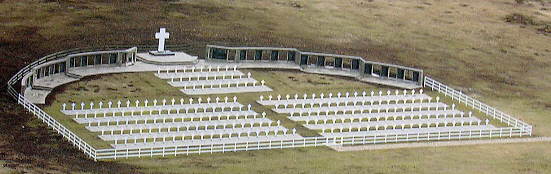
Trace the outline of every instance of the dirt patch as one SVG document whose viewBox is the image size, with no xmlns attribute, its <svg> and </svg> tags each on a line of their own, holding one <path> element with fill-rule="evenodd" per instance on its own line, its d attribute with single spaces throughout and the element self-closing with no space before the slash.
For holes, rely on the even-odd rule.
<svg viewBox="0 0 551 174">
<path fill-rule="evenodd" d="M 504 19 L 506 22 L 515 24 L 530 25 L 539 25 L 533 17 L 518 13 L 512 13 L 514 14 L 507 15 Z"/>
<path fill-rule="evenodd" d="M 539 27 L 538 31 L 545 33 L 551 34 L 551 24 L 547 24 L 543 25 L 540 29 Z"/>
</svg>

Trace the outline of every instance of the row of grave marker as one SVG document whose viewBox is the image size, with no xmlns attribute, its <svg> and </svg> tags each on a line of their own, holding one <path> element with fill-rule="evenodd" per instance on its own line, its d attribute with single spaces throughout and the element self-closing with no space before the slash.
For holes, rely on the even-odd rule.
<svg viewBox="0 0 551 174">
<path fill-rule="evenodd" d="M 318 95 L 320 99 L 324 99 L 325 95 L 322 93 Z M 308 94 L 304 93 L 303 98 L 304 100 L 308 99 Z M 315 99 L 317 94 L 313 93 L 311 95 L 311 99 Z M 284 97 L 288 100 L 291 99 L 291 95 L 288 94 Z M 350 93 L 346 92 L 344 97 L 348 98 L 350 97 Z M 280 94 L 276 96 L 277 100 L 281 100 L 282 96 Z M 294 100 L 298 100 L 299 95 L 295 93 L 294 98 Z M 264 96 L 262 94 L 259 98 L 260 102 L 264 100 Z M 342 94 L 343 93 L 339 92 L 337 94 L 337 98 L 341 98 Z M 363 98 L 364 97 L 368 94 L 364 91 L 361 93 Z M 333 93 L 329 93 L 327 97 L 332 98 L 333 97 Z M 268 99 L 268 100 L 272 100 L 274 96 L 270 95 L 269 94 Z M 407 95 L 408 94 L 407 90 L 403 90 L 403 95 Z M 358 92 L 354 92 L 353 95 L 354 97 L 358 97 Z M 414 89 L 412 90 L 411 91 L 411 95 L 414 95 L 416 91 Z M 395 95 L 399 95 L 399 90 L 395 90 Z M 419 90 L 419 94 L 423 94 L 423 89 Z M 388 89 L 387 94 L 387 95 L 391 95 L 391 91 L 389 90 Z M 374 96 L 375 92 L 371 90 L 371 96 Z M 383 92 L 379 90 L 379 96 L 382 96 Z M 439 99 L 438 95 L 436 99 Z"/>
<path fill-rule="evenodd" d="M 214 109 L 219 108 L 222 110 L 220 111 L 224 111 L 224 109 L 228 108 L 231 110 L 229 111 L 234 111 L 234 109 L 234 108 L 238 108 L 235 111 L 243 111 L 243 106 L 241 105 L 237 107 L 225 107 L 223 106 L 218 107 L 216 106 L 212 106 L 212 112 L 218 112 Z M 112 112 L 102 112 L 103 114 L 96 112 L 85 112 L 81 115 L 84 115 L 84 118 L 88 118 L 88 115 L 92 115 L 93 113 L 93 118 L 97 118 L 97 115 L 103 115 L 103 117 L 107 117 L 107 113 L 111 113 Z M 184 110 L 186 114 L 190 113 L 191 108 L 187 108 L 183 109 L 166 109 L 168 115 L 169 114 L 174 114 L 170 112 L 172 111 L 170 110 L 175 110 L 175 114 L 180 114 L 180 110 Z M 165 110 L 161 109 L 155 110 L 154 109 L 146 110 L 140 109 L 142 110 L 139 110 L 140 114 L 138 115 L 143 115 L 144 111 L 148 111 L 150 116 L 151 114 L 152 116 L 153 111 L 158 111 L 158 113 L 160 113 Z M 117 113 L 121 113 L 121 116 L 125 116 L 125 112 L 123 111 L 113 111 L 111 116 L 115 117 L 116 112 Z M 252 105 L 248 104 L 247 107 L 247 111 L 251 111 Z M 193 108 L 194 113 L 197 114 L 200 108 Z M 207 112 L 208 106 L 206 106 L 200 109 L 203 109 L 203 112 Z M 134 116 L 134 112 L 138 112 L 136 111 L 130 111 L 130 116 Z M 76 112 L 75 117 L 75 118 L 79 118 L 78 112 L 77 114 Z"/>
<path fill-rule="evenodd" d="M 172 73 L 170 72 L 177 73 L 178 73 L 178 68 L 171 69 L 167 69 L 163 70 L 159 68 L 157 72 L 158 72 L 159 75 L 161 72 Z M 197 70 L 198 68 L 199 72 L 203 72 L 204 66 L 198 67 L 193 66 L 190 68 L 190 72 L 195 72 L 196 68 Z M 208 66 L 207 70 L 209 70 L 205 72 L 213 72 L 212 70 L 213 70 L 212 66 Z M 220 72 L 221 67 L 219 66 L 217 66 L 215 71 L 214 72 Z M 186 69 L 185 65 L 183 68 L 182 66 L 182 73 L 185 73 L 187 69 Z M 227 64 L 224 68 L 225 71 L 228 71 L 230 67 L 227 66 Z M 237 66 L 234 66 L 232 67 L 233 71 L 237 71 Z"/>
<path fill-rule="evenodd" d="M 142 102 L 144 103 L 143 107 L 148 107 L 149 100 L 147 99 L 146 99 Z M 86 105 L 83 101 L 80 105 L 81 106 L 80 110 L 84 110 Z M 90 102 L 88 110 L 89 109 L 94 109 L 94 102 Z M 221 99 L 220 97 L 216 97 L 215 99 L 215 103 L 221 103 Z M 100 109 L 103 107 L 104 103 L 103 101 L 99 101 L 98 105 Z M 136 100 L 135 103 L 135 107 L 139 107 L 141 102 L 139 101 L 141 100 Z M 108 108 L 112 108 L 113 103 L 114 102 L 110 101 L 106 103 L 108 104 Z M 157 106 L 158 100 L 154 98 L 152 107 L 153 106 Z M 119 99 L 117 103 L 117 108 L 121 108 L 122 103 Z M 201 104 L 203 100 L 200 96 L 197 100 L 197 104 Z M 212 100 L 210 96 L 206 98 L 207 103 L 205 104 L 210 104 L 211 100 Z M 71 103 L 72 110 L 76 110 L 76 103 Z M 162 106 L 164 106 L 167 104 L 167 100 L 163 98 L 162 102 Z M 126 103 L 126 107 L 130 107 L 131 101 L 127 99 Z M 63 102 L 62 106 L 62 110 L 66 110 L 67 104 Z M 193 104 L 194 100 L 193 98 L 188 98 L 189 104 Z M 184 105 L 185 100 L 182 98 L 180 98 L 180 105 Z M 224 99 L 224 103 L 228 103 L 229 98 L 227 96 L 222 99 Z M 173 97 L 171 101 L 171 105 L 175 105 L 176 100 Z M 233 102 L 237 102 L 237 96 L 233 96 Z"/>
<path fill-rule="evenodd" d="M 210 81 L 214 80 L 218 80 L 218 76 L 216 75 L 209 75 L 207 74 L 203 76 L 200 75 L 202 74 L 197 74 L 196 78 L 191 77 L 193 76 L 188 76 L 187 79 L 187 81 L 200 81 L 198 80 L 202 78 L 200 77 L 205 77 L 206 82 L 207 81 L 210 80 Z M 175 82 L 175 78 L 177 80 L 179 80 L 179 82 L 183 82 L 185 77 L 183 76 L 185 75 L 181 75 L 178 77 L 170 76 L 171 82 Z M 232 73 L 230 74 L 229 75 L 229 79 L 243 79 L 243 74 L 239 74 L 238 77 L 240 78 L 233 78 L 235 77 L 233 73 Z M 227 75 L 225 74 L 227 73 L 222 73 L 222 80 L 225 80 Z M 247 74 L 247 78 L 251 78 L 251 74 L 249 71 Z M 209 79 L 209 77 L 211 77 L 214 79 Z"/>
<path fill-rule="evenodd" d="M 346 128 L 342 127 L 332 127 L 321 129 L 320 129 L 324 134 L 326 130 L 330 130 L 330 133 L 334 133 L 334 130 L 340 130 L 341 133 L 345 129 L 349 129 L 349 132 L 352 132 L 352 129 L 356 128 L 358 132 L 362 132 L 361 131 L 362 128 L 366 128 L 367 131 L 378 131 L 380 127 L 384 129 L 381 130 L 386 130 L 388 129 L 386 128 L 391 126 L 393 130 L 395 130 L 397 126 L 401 126 L 401 129 L 407 129 L 405 128 L 406 124 L 402 124 L 400 125 L 377 125 L 372 127 L 376 129 L 374 130 L 370 130 L 371 126 L 361 127 L 350 127 Z M 473 126 L 476 122 L 477 126 L 480 126 L 482 122 L 483 121 L 479 120 L 475 122 L 474 121 L 470 121 L 462 122 L 464 121 L 458 122 L 453 122 L 447 123 L 449 122 L 444 122 L 443 127 L 447 127 L 451 124 L 452 127 L 457 126 L 465 126 L 465 124 L 468 124 L 468 126 Z M 428 123 L 430 124 L 424 123 L 421 123 L 417 124 L 411 124 L 409 125 L 409 129 L 413 129 L 422 128 L 423 124 L 428 126 L 424 128 L 429 128 L 433 123 Z M 440 127 L 440 123 L 435 123 L 434 122 L 435 127 Z M 485 125 L 489 125 L 489 120 L 485 120 Z M 414 126 L 419 126 L 416 128 L 412 127 Z"/>
</svg>

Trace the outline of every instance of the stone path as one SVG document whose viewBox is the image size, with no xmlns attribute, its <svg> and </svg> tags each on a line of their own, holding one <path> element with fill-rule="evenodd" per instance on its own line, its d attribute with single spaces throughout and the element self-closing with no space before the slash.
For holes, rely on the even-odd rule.
<svg viewBox="0 0 551 174">
<path fill-rule="evenodd" d="M 328 146 L 334 150 L 339 152 L 348 151 L 374 150 L 390 149 L 407 148 L 435 147 L 458 146 L 472 145 L 491 144 L 500 144 L 519 143 L 542 142 L 551 142 L 551 137 L 533 137 L 529 138 L 513 138 L 497 139 L 475 140 L 446 141 L 432 142 L 409 143 L 391 144 L 364 145 L 354 146 L 339 146 L 341 145 L 333 146 Z"/>
</svg>

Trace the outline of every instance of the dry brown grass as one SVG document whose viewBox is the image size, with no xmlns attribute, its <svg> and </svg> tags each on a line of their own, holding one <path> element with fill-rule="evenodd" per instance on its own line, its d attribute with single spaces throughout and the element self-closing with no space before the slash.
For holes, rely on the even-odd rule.
<svg viewBox="0 0 551 174">
<path fill-rule="evenodd" d="M 403 1 L 363 0 L 240 0 L 223 1 L 201 0 L 172 2 L 162 1 L 126 1 L 120 0 L 110 3 L 98 0 L 88 1 L 65 0 L 54 1 L 6 0 L 0 3 L 0 64 L 3 73 L 0 77 L 2 83 L 19 68 L 41 56 L 60 50 L 78 47 L 114 44 L 155 44 L 152 33 L 162 26 L 167 27 L 172 36 L 168 43 L 182 43 L 191 44 L 189 53 L 202 56 L 204 44 L 248 45 L 296 47 L 305 50 L 364 56 L 368 59 L 423 68 L 430 75 L 534 125 L 536 135 L 551 135 L 551 83 L 549 79 L 551 60 L 551 37 L 531 28 L 505 22 L 502 18 L 514 12 L 533 16 L 536 21 L 551 21 L 551 11 L 547 0 L 544 7 L 540 3 L 518 4 L 511 0 L 425 0 Z M 0 133 L 0 140 L 13 143 L 0 152 L 9 151 L 5 158 L 14 159 L 12 153 L 19 154 L 17 163 L 32 163 L 38 161 L 86 161 L 81 158 L 61 160 L 79 153 L 67 147 L 55 152 L 60 155 L 31 156 L 31 151 L 49 151 L 48 147 L 54 145 L 62 147 L 69 146 L 58 137 L 43 131 L 45 127 L 1 94 L 0 111 L 4 113 L 0 117 L 1 129 L 11 133 L 16 132 L 14 136 Z M 529 161 L 521 166 L 526 170 L 510 170 L 516 173 L 539 173 L 529 170 L 529 166 L 539 161 Z M 529 153 L 509 156 L 513 158 L 531 159 L 538 154 Z M 533 152 L 544 149 L 529 145 L 512 145 Z M 510 165 L 504 156 L 494 163 L 500 165 Z M 46 145 L 28 150 L 32 143 Z M 409 171 L 415 173 L 431 173 L 427 171 Z M 472 171 L 453 165 L 458 170 Z M 50 139 L 45 143 L 34 140 Z M 459 155 L 452 151 L 444 154 Z"/>
</svg>

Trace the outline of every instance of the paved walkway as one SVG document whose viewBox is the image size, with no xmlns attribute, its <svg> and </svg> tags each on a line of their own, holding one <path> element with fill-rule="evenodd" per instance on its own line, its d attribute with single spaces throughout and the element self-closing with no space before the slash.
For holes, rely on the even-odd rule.
<svg viewBox="0 0 551 174">
<path fill-rule="evenodd" d="M 460 146 L 470 145 L 493 144 L 502 144 L 519 143 L 542 142 L 551 142 L 551 137 L 532 137 L 528 138 L 513 138 L 497 139 L 475 140 L 448 141 L 430 142 L 411 143 L 389 144 L 366 145 L 352 146 L 339 146 L 341 145 L 333 146 L 328 146 L 335 150 L 340 152 L 347 151 L 376 150 L 388 149 L 409 148 L 432 147 Z"/>
</svg>

